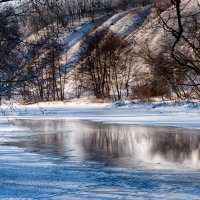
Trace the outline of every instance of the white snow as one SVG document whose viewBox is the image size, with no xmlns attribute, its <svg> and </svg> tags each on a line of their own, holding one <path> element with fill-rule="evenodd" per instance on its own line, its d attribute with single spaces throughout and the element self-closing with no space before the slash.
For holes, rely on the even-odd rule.
<svg viewBox="0 0 200 200">
<path fill-rule="evenodd" d="M 162 103 L 140 103 L 122 102 L 113 104 L 105 103 L 102 104 L 98 103 L 91 103 L 87 101 L 78 100 L 73 102 L 59 102 L 41 103 L 33 105 L 16 107 L 12 110 L 7 109 L 5 114 L 9 120 L 22 118 L 31 119 L 58 119 L 81 120 L 87 120 L 95 122 L 114 124 L 141 125 L 139 126 L 155 126 L 184 128 L 195 129 L 200 129 L 200 103 L 193 103 L 189 102 L 181 103 L 174 103 L 170 102 Z M 1 116 L 1 120 L 5 120 L 5 116 Z"/>
</svg>

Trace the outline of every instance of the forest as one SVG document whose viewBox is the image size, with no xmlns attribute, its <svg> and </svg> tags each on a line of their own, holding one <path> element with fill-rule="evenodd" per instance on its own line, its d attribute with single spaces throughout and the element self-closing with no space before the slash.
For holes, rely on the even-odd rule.
<svg viewBox="0 0 200 200">
<path fill-rule="evenodd" d="M 25 104 L 49 101 L 62 101 L 83 96 L 94 96 L 98 99 L 112 101 L 116 101 L 124 99 L 137 99 L 143 101 L 151 101 L 155 98 L 184 100 L 200 98 L 200 37 L 199 26 L 200 4 L 193 10 L 189 8 L 194 1 L 190 0 L 183 3 L 179 0 L 158 1 L 142 0 L 67 0 L 54 1 L 52 0 L 16 1 L 1 0 L 0 6 L 0 99 L 7 99 L 16 98 Z M 139 7 L 143 9 L 139 16 L 136 28 L 127 36 L 112 30 L 115 26 L 114 22 L 108 27 L 102 26 L 102 17 L 110 18 L 121 13 L 136 12 Z M 64 41 L 67 34 L 79 34 L 79 28 L 84 26 L 88 23 L 93 23 L 94 29 L 84 35 L 79 42 L 77 63 L 73 63 L 73 67 L 69 66 L 71 44 Z M 148 37 L 152 37 L 157 30 L 162 32 L 160 39 L 156 47 Z M 140 33 L 145 32 L 152 31 L 149 36 Z M 70 89 L 70 96 L 66 95 Z"/>
</svg>

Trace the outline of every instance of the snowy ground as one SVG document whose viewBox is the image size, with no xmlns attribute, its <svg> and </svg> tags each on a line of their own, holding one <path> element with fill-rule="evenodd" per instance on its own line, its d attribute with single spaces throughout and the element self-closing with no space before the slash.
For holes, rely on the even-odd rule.
<svg viewBox="0 0 200 200">
<path fill-rule="evenodd" d="M 8 108 L 4 107 L 3 111 L 6 113 L 4 113 L 9 119 L 24 118 L 39 118 L 43 119 L 50 118 L 76 120 L 90 120 L 96 122 L 119 124 L 125 124 L 147 126 L 162 126 L 183 128 L 196 129 L 200 129 L 200 104 L 188 102 L 184 103 L 165 103 L 143 104 L 138 103 L 124 102 L 112 104 L 107 103 L 107 104 L 84 103 L 81 101 L 77 101 L 74 103 L 70 102 L 62 103 L 42 103 L 34 105 L 18 107 L 14 106 Z"/>
</svg>

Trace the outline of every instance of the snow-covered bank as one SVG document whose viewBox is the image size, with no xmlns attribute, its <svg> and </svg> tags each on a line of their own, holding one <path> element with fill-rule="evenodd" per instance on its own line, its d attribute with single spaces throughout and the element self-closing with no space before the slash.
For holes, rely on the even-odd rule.
<svg viewBox="0 0 200 200">
<path fill-rule="evenodd" d="M 45 119 L 48 118 L 54 119 L 83 120 L 89 120 L 95 122 L 114 124 L 141 125 L 139 126 L 161 126 L 183 128 L 196 129 L 200 129 L 200 103 L 193 103 L 189 102 L 183 103 L 151 103 L 145 104 L 139 103 L 123 102 L 111 104 L 85 103 L 76 101 L 76 103 L 71 102 L 61 103 L 58 102 L 54 103 L 42 103 L 28 106 L 16 107 L 12 110 L 8 109 L 4 113 L 7 117 L 12 119 L 21 118 Z"/>
</svg>

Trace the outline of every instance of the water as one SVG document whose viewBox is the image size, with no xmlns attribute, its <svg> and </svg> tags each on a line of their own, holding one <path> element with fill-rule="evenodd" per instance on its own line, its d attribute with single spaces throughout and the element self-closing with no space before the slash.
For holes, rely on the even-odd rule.
<svg viewBox="0 0 200 200">
<path fill-rule="evenodd" d="M 200 131 L 182 129 L 127 126 L 98 124 L 85 121 L 74 121 L 68 122 L 64 120 L 16 120 L 15 125 L 19 128 L 5 132 L 5 128 L 0 131 L 0 199 L 10 198 L 51 199 L 200 199 Z M 0 128 L 7 125 L 1 124 Z"/>
</svg>

